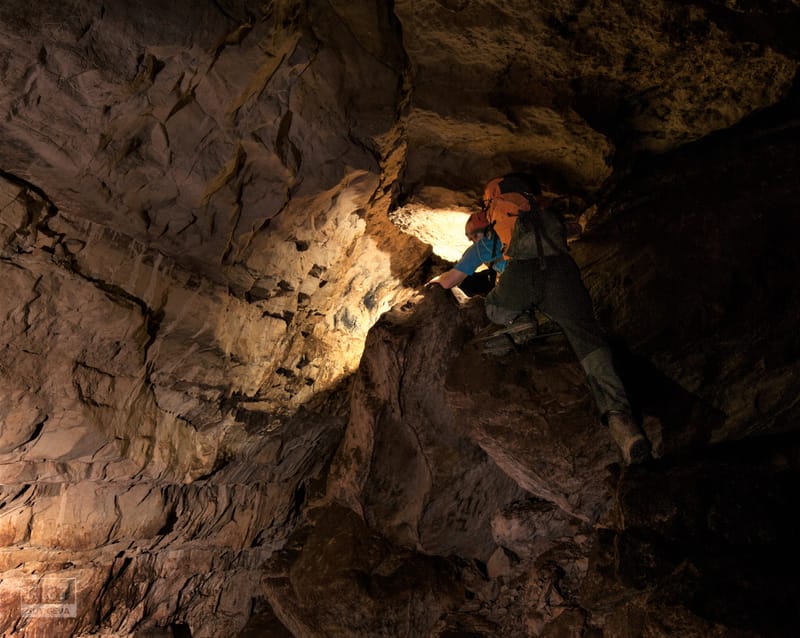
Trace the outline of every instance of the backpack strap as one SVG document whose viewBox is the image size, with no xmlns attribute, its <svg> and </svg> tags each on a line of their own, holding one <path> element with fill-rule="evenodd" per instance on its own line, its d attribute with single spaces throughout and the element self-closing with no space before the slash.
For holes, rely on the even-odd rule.
<svg viewBox="0 0 800 638">
<path fill-rule="evenodd" d="M 546 262 L 543 249 L 544 242 L 546 242 L 550 248 L 560 252 L 548 236 L 544 229 L 541 217 L 541 210 L 532 193 L 526 192 L 521 193 L 525 197 L 529 204 L 529 211 L 521 211 L 518 223 L 522 224 L 524 229 L 534 234 L 540 270 L 546 270 Z"/>
<path fill-rule="evenodd" d="M 529 202 L 530 210 L 527 212 L 531 220 L 535 237 L 537 252 L 540 270 L 546 270 L 546 261 L 543 254 L 543 247 L 542 236 L 545 235 L 539 211 L 539 207 L 531 193 L 522 193 Z M 525 215 L 521 215 L 519 222 L 525 226 L 524 219 Z"/>
<path fill-rule="evenodd" d="M 566 254 L 569 249 L 559 245 L 548 235 L 544 227 L 542 219 L 542 210 L 535 198 L 533 193 L 523 191 L 522 195 L 528 200 L 530 207 L 530 211 L 524 211 L 530 215 L 537 248 L 537 252 L 539 256 L 540 267 L 541 271 L 546 269 L 546 261 L 543 252 L 543 242 L 557 254 Z M 520 220 L 524 219 L 524 213 Z"/>
<path fill-rule="evenodd" d="M 491 259 L 487 264 L 491 266 L 500 261 L 503 260 L 503 255 L 501 250 L 499 257 L 497 249 L 499 244 L 499 239 L 497 234 L 494 229 L 495 223 L 497 222 L 493 221 L 485 228 L 492 233 L 492 240 Z"/>
</svg>

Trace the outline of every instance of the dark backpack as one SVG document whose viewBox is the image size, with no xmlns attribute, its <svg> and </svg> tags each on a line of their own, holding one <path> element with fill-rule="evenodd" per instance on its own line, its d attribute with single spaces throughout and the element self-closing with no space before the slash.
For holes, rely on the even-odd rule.
<svg viewBox="0 0 800 638">
<path fill-rule="evenodd" d="M 509 201 L 501 195 L 512 194 L 513 201 L 520 201 L 518 196 L 522 196 L 529 206 L 528 211 L 522 206 L 518 206 L 512 211 L 508 211 L 506 207 L 504 223 L 511 226 L 504 233 L 511 238 L 505 248 L 505 256 L 516 259 L 526 259 L 539 258 L 540 266 L 543 270 L 546 266 L 544 257 L 561 254 L 568 252 L 566 223 L 559 211 L 549 208 L 541 208 L 535 198 L 541 194 L 541 188 L 538 180 L 535 176 L 525 173 L 511 173 L 503 176 L 499 184 L 501 199 Z"/>
</svg>

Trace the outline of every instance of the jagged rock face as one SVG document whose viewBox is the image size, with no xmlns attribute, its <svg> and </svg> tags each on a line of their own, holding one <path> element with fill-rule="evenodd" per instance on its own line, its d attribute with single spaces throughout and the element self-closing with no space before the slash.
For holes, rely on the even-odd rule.
<svg viewBox="0 0 800 638">
<path fill-rule="evenodd" d="M 396 1 L 414 80 L 413 99 L 407 125 L 409 140 L 407 182 L 459 185 L 458 175 L 466 175 L 472 184 L 483 184 L 488 176 L 521 166 L 533 166 L 573 192 L 598 190 L 611 175 L 615 160 L 634 151 L 663 152 L 733 124 L 745 116 L 782 98 L 791 84 L 797 67 L 797 44 L 781 26 L 782 19 L 797 24 L 796 4 L 772 3 L 769 9 L 744 8 L 741 3 L 703 2 L 684 7 L 668 2 L 547 2 L 479 2 L 464 0 Z M 753 38 L 747 27 L 755 22 L 762 24 L 761 38 Z"/>
<path fill-rule="evenodd" d="M 797 250 L 797 29 L 800 13 L 796 2 L 609 3 L 442 0 L 379 2 L 248 2 L 102 3 L 85 0 L 37 5 L 16 0 L 0 5 L 0 492 L 0 628 L 7 635 L 238 635 L 260 635 L 332 636 L 791 635 L 794 602 L 791 504 L 797 477 Z M 503 360 L 488 360 L 465 343 L 484 320 L 479 299 L 462 305 L 440 290 L 421 291 L 423 279 L 443 264 L 430 259 L 430 248 L 389 223 L 391 207 L 470 205 L 486 178 L 520 167 L 538 171 L 549 190 L 568 196 L 587 233 L 572 247 L 603 324 L 612 332 L 624 377 L 662 460 L 648 468 L 620 473 L 616 452 L 597 421 L 579 368 L 564 343 L 553 339 Z M 77 606 L 59 619 L 42 618 L 45 601 L 69 602 L 77 591 Z"/>
<path fill-rule="evenodd" d="M 462 308 L 443 291 L 435 290 L 385 315 L 371 332 L 355 382 L 348 429 L 329 472 L 327 499 L 319 499 L 285 547 L 268 562 L 263 586 L 270 603 L 292 635 L 551 636 L 790 636 L 796 623 L 793 545 L 798 526 L 790 510 L 798 480 L 798 434 L 700 447 L 708 433 L 700 414 L 711 409 L 695 396 L 693 418 L 674 422 L 676 397 L 643 398 L 648 433 L 656 443 L 659 459 L 645 466 L 620 470 L 616 452 L 594 413 L 576 361 L 563 337 L 526 345 L 499 360 L 488 357 L 468 342 L 476 324 L 475 304 Z M 639 361 L 628 373 L 644 376 L 655 374 Z"/>
</svg>

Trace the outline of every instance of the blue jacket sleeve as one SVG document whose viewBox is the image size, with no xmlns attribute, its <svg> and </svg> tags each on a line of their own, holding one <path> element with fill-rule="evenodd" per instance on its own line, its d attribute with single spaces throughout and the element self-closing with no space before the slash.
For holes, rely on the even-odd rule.
<svg viewBox="0 0 800 638">
<path fill-rule="evenodd" d="M 460 259 L 455 265 L 454 268 L 459 271 L 468 275 L 472 275 L 483 262 L 481 260 L 477 244 L 473 244 L 465 250 Z"/>
</svg>

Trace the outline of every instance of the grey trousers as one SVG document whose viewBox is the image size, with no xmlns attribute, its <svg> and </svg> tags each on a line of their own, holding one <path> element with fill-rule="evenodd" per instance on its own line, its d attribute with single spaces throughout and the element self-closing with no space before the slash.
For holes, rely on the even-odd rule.
<svg viewBox="0 0 800 638">
<path fill-rule="evenodd" d="M 546 258 L 546 269 L 540 269 L 538 260 L 510 260 L 496 287 L 487 295 L 485 303 L 487 317 L 496 324 L 507 324 L 517 315 L 534 307 L 558 324 L 570 344 L 586 374 L 587 383 L 603 421 L 610 410 L 630 413 L 630 405 L 623 385 L 615 368 L 607 341 L 595 317 L 590 296 L 583 283 L 577 266 L 570 256 L 565 254 Z"/>
</svg>

